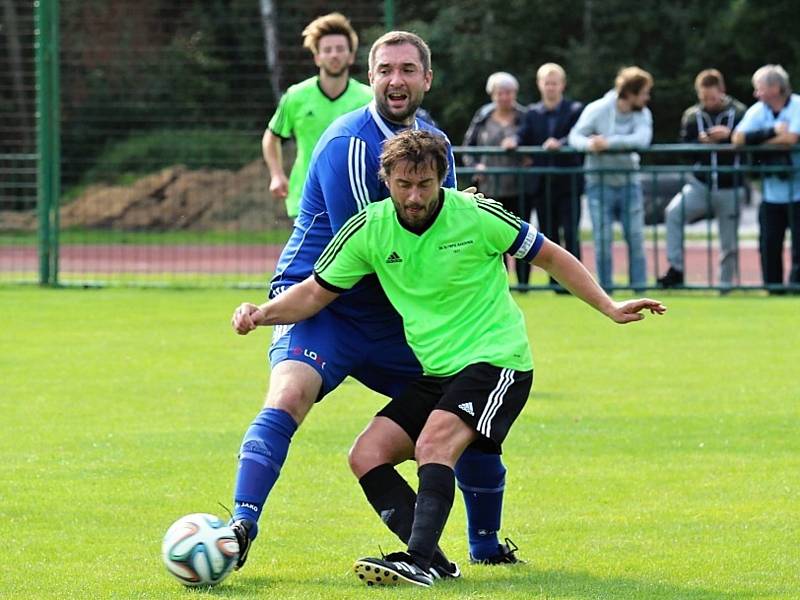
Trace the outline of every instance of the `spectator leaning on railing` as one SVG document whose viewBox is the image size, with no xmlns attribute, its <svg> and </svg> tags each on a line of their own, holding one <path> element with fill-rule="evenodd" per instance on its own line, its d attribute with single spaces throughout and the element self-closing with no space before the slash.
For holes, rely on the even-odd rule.
<svg viewBox="0 0 800 600">
<path fill-rule="evenodd" d="M 529 105 L 516 136 L 504 142 L 504 148 L 515 149 L 518 145 L 529 146 L 540 146 L 554 154 L 550 156 L 535 155 L 530 163 L 536 166 L 577 167 L 583 161 L 579 154 L 554 152 L 567 145 L 567 136 L 583 110 L 583 104 L 564 97 L 566 74 L 563 68 L 555 63 L 545 63 L 538 69 L 536 81 L 541 97 L 541 102 Z M 559 175 L 540 175 L 527 181 L 526 195 L 532 197 L 537 213 L 539 229 L 547 238 L 559 245 L 563 242 L 564 248 L 580 260 L 579 222 L 580 218 L 580 197 L 583 190 L 583 176 L 572 174 Z M 551 284 L 556 284 L 555 280 L 551 279 Z"/>
<path fill-rule="evenodd" d="M 488 77 L 486 84 L 486 91 L 493 101 L 479 108 L 474 115 L 464 138 L 463 146 L 500 146 L 507 138 L 515 136 L 518 127 L 525 113 L 525 108 L 517 102 L 518 80 L 512 75 L 506 72 L 495 72 Z M 479 173 L 474 176 L 474 183 L 484 195 L 501 202 L 504 208 L 526 221 L 530 220 L 531 208 L 520 195 L 518 179 L 516 174 L 494 175 L 483 175 Z M 514 154 L 463 155 L 464 166 L 473 166 L 479 171 L 489 167 L 519 167 L 519 158 Z M 527 285 L 528 281 L 529 266 L 522 261 L 517 261 L 516 268 L 518 283 Z"/>
<path fill-rule="evenodd" d="M 759 211 L 761 264 L 764 283 L 769 286 L 783 284 L 783 246 L 787 227 L 791 228 L 792 246 L 792 264 L 788 283 L 800 284 L 800 173 L 797 168 L 800 163 L 800 150 L 774 155 L 776 159 L 767 162 L 786 165 L 786 172 L 765 174 L 763 180 L 762 200 Z M 768 64 L 758 69 L 752 77 L 754 94 L 758 101 L 749 108 L 733 135 L 733 143 L 739 145 L 771 144 L 796 145 L 800 136 L 800 95 L 792 94 L 787 72 L 779 65 Z"/>
<path fill-rule="evenodd" d="M 688 181 L 666 208 L 667 254 L 669 268 L 666 274 L 658 280 L 660 287 L 668 288 L 684 284 L 684 263 L 683 232 L 684 224 L 713 216 L 717 218 L 720 238 L 720 284 L 724 287 L 730 287 L 738 270 L 738 246 L 739 198 L 743 195 L 741 174 L 736 173 L 726 173 L 698 171 L 689 177 Z M 746 109 L 743 104 L 725 93 L 725 85 L 723 75 L 716 69 L 708 69 L 700 72 L 694 80 L 698 103 L 690 107 L 684 112 L 681 123 L 680 140 L 685 143 L 730 144 L 732 131 L 742 118 Z M 701 156 L 695 165 L 706 167 L 739 165 L 739 155 L 728 152 L 710 152 Z"/>
<path fill-rule="evenodd" d="M 615 81 L 615 88 L 602 98 L 587 105 L 568 137 L 569 144 L 579 150 L 588 152 L 585 162 L 587 193 L 592 220 L 598 277 L 601 285 L 609 290 L 613 285 L 612 255 L 613 225 L 614 219 L 621 220 L 628 248 L 630 285 L 635 289 L 646 288 L 646 262 L 644 252 L 644 210 L 641 186 L 636 172 L 639 166 L 639 156 L 636 152 L 618 153 L 605 153 L 609 150 L 646 148 L 652 140 L 652 115 L 647 106 L 654 80 L 649 73 L 636 66 L 620 69 Z M 597 169 L 612 169 L 612 172 L 591 172 Z"/>
</svg>

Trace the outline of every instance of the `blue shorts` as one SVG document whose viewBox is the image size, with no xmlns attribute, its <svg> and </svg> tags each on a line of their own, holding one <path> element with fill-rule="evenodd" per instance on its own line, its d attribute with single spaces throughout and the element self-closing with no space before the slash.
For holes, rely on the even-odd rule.
<svg viewBox="0 0 800 600">
<path fill-rule="evenodd" d="M 313 317 L 294 325 L 274 327 L 269 357 L 272 368 L 286 360 L 294 360 L 306 363 L 315 369 L 322 377 L 322 387 L 318 401 L 325 395 L 333 390 L 349 375 L 374 391 L 392 398 L 398 397 L 408 384 L 423 375 L 421 366 L 407 344 L 400 320 L 395 327 L 390 327 L 386 333 L 377 338 L 367 332 L 367 326 L 350 319 L 341 317 L 326 308 Z"/>
</svg>

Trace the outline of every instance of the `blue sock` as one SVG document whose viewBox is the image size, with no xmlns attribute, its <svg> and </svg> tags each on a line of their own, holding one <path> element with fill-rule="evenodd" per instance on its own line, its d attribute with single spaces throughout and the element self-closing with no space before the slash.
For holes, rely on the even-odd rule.
<svg viewBox="0 0 800 600">
<path fill-rule="evenodd" d="M 239 464 L 235 483 L 233 520 L 246 519 L 254 523 L 249 536 L 254 539 L 259 531 L 257 523 L 267 498 L 279 476 L 281 468 L 286 458 L 291 438 L 298 425 L 288 413 L 280 409 L 264 408 L 256 417 L 245 434 L 239 456 Z"/>
<path fill-rule="evenodd" d="M 471 449 L 466 449 L 455 466 L 457 483 L 462 492 L 466 506 L 468 538 L 471 556 L 476 559 L 488 558 L 498 554 L 499 540 L 497 535 L 500 528 L 506 470 L 498 454 L 488 454 Z"/>
</svg>

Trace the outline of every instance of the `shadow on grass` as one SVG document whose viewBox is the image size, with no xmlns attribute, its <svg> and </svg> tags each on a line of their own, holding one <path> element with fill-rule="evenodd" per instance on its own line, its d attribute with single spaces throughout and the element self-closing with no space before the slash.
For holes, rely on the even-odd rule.
<svg viewBox="0 0 800 600">
<path fill-rule="evenodd" d="M 721 591 L 698 587 L 684 586 L 626 577 L 602 577 L 588 572 L 555 570 L 547 571 L 539 570 L 529 566 L 502 567 L 496 568 L 490 578 L 485 575 L 478 580 L 471 579 L 469 571 L 462 582 L 451 583 L 471 589 L 469 593 L 488 597 L 515 596 L 517 591 L 521 597 L 526 594 L 534 597 L 553 598 L 565 597 L 576 598 L 609 598 L 618 599 L 625 598 L 636 599 L 727 600 L 758 597 L 756 593 L 737 591 Z"/>
<path fill-rule="evenodd" d="M 721 591 L 699 587 L 683 586 L 625 577 L 605 578 L 585 572 L 555 571 L 542 571 L 530 566 L 491 568 L 491 574 L 481 573 L 481 578 L 471 577 L 468 571 L 461 580 L 436 582 L 434 589 L 423 593 L 432 597 L 461 598 L 587 598 L 690 600 L 725 600 L 757 598 L 761 594 L 751 591 Z M 207 590 L 209 595 L 222 598 L 229 597 L 255 596 L 270 597 L 270 593 L 288 585 L 301 597 L 313 598 L 322 597 L 334 598 L 359 596 L 364 587 L 348 575 L 291 580 L 284 577 L 259 576 L 230 580 L 220 587 Z M 420 592 L 420 588 L 410 586 L 383 590 L 392 597 Z"/>
</svg>

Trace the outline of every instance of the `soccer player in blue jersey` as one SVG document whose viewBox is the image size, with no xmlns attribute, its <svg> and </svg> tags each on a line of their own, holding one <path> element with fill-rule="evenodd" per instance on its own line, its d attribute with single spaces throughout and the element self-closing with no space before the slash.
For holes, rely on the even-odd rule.
<svg viewBox="0 0 800 600">
<path fill-rule="evenodd" d="M 466 447 L 476 445 L 499 452 L 506 435 L 527 401 L 533 378 L 533 364 L 523 314 L 512 298 L 501 257 L 504 252 L 545 269 L 570 292 L 620 325 L 644 319 L 643 310 L 662 315 L 667 309 L 658 301 L 645 298 L 614 303 L 577 259 L 494 202 L 440 186 L 448 167 L 448 149 L 442 138 L 428 131 L 404 131 L 385 143 L 381 169 L 392 197 L 372 204 L 344 224 L 315 264 L 313 276 L 260 306 L 244 302 L 234 313 L 231 326 L 242 336 L 262 325 L 296 323 L 317 313 L 367 275 L 376 275 L 393 305 L 402 316 L 408 342 L 424 368 L 424 376 L 409 385 L 401 397 L 392 399 L 378 414 L 407 431 L 406 443 L 397 451 L 418 463 L 419 488 L 407 551 L 359 559 L 354 566 L 355 574 L 368 585 L 433 585 L 432 559 L 453 503 L 455 484 L 454 468 Z"/>
<path fill-rule="evenodd" d="M 265 404 L 243 437 L 235 486 L 232 525 L 240 542 L 240 568 L 258 532 L 258 519 L 285 460 L 292 436 L 312 406 L 350 375 L 377 392 L 395 399 L 422 370 L 406 343 L 400 317 L 390 305 L 375 277 L 368 277 L 314 317 L 295 325 L 275 327 L 270 352 L 271 376 Z M 389 32 L 375 42 L 369 54 L 369 77 L 375 98 L 369 105 L 337 119 L 323 135 L 315 149 L 293 231 L 278 263 L 269 294 L 271 299 L 310 276 L 314 264 L 336 231 L 353 215 L 390 194 L 378 175 L 383 141 L 408 128 L 430 130 L 444 136 L 438 129 L 416 118 L 416 112 L 431 84 L 430 51 L 422 38 L 408 32 Z M 371 505 L 391 530 L 406 543 L 410 534 L 416 494 L 392 466 L 405 459 L 396 450 L 411 442 L 405 431 L 390 419 L 375 416 L 350 451 L 350 465 Z M 471 558 L 478 563 L 517 562 L 512 548 L 498 541 L 505 472 L 499 455 L 470 448 L 456 466 L 456 477 L 465 497 Z M 458 577 L 459 569 L 438 550 L 431 565 L 433 577 Z M 455 187 L 452 151 L 448 144 L 449 173 L 443 185 Z"/>
</svg>

